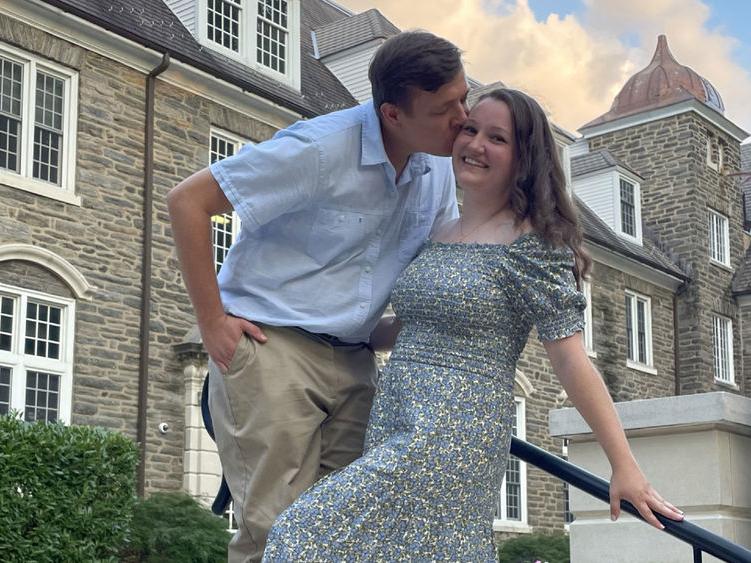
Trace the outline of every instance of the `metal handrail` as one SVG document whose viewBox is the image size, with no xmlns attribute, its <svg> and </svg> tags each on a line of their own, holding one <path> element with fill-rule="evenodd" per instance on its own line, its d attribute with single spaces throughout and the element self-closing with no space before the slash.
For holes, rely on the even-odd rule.
<svg viewBox="0 0 751 563">
<path fill-rule="evenodd" d="M 540 448 L 512 436 L 511 447 L 511 454 L 576 487 L 609 504 L 609 482 Z M 705 552 L 730 563 L 751 563 L 751 551 L 688 521 L 674 521 L 659 514 L 654 514 L 665 527 L 664 531 L 673 536 L 692 545 L 694 549 L 694 562 L 701 562 L 701 552 Z M 638 518 L 644 520 L 638 511 L 629 501 L 621 500 L 621 509 Z"/>
</svg>

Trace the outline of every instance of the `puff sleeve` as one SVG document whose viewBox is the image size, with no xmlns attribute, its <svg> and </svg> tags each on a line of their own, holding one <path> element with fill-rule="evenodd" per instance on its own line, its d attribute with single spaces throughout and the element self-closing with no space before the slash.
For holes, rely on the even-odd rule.
<svg viewBox="0 0 751 563">
<path fill-rule="evenodd" d="M 586 307 L 586 299 L 583 293 L 577 290 L 573 272 L 574 258 L 570 248 L 554 248 L 543 241 L 538 245 L 525 245 L 517 257 L 518 270 L 513 278 L 521 314 L 527 317 L 528 321 L 536 326 L 540 341 L 550 341 L 564 338 L 584 329 L 584 311 Z"/>
</svg>

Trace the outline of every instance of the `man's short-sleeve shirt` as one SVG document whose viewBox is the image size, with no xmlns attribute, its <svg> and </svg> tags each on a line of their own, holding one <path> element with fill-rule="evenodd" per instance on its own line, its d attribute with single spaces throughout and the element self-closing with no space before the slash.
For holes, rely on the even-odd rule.
<svg viewBox="0 0 751 563">
<path fill-rule="evenodd" d="M 384 150 L 379 121 L 371 102 L 295 124 L 259 145 L 247 145 L 234 156 L 211 164 L 210 171 L 242 220 L 242 228 L 218 275 L 223 308 L 232 315 L 277 326 L 297 326 L 313 332 L 331 334 L 347 341 L 365 341 L 384 310 L 397 276 L 408 265 L 435 227 L 458 216 L 454 180 L 449 158 L 414 153 L 398 180 Z"/>
</svg>

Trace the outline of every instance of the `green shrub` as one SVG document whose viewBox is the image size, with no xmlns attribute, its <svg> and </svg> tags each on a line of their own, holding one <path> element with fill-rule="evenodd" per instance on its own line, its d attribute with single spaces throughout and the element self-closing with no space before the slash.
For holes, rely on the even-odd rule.
<svg viewBox="0 0 751 563">
<path fill-rule="evenodd" d="M 227 545 L 231 537 L 226 528 L 226 522 L 198 504 L 193 498 L 183 493 L 157 493 L 136 505 L 129 543 L 121 554 L 121 561 L 129 563 L 137 562 L 160 563 L 219 563 L 227 560 Z"/>
<path fill-rule="evenodd" d="M 29 562 L 114 560 L 128 532 L 135 498 L 135 470 L 138 459 L 136 445 L 123 435 L 99 428 L 80 426 L 65 426 L 60 423 L 26 423 L 13 416 L 1 416 L 0 421 L 0 551 L 4 562 L 18 561 Z"/>
<path fill-rule="evenodd" d="M 569 563 L 569 539 L 567 535 L 561 534 L 548 535 L 540 534 L 520 536 L 503 542 L 499 548 L 499 563 L 533 563 L 537 561 L 545 563 Z"/>
</svg>

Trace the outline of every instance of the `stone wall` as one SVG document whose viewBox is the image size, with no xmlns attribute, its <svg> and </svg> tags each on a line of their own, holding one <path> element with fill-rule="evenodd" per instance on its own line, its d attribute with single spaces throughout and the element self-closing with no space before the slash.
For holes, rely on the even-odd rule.
<svg viewBox="0 0 751 563">
<path fill-rule="evenodd" d="M 736 306 L 729 291 L 733 273 L 740 263 L 743 255 L 741 198 L 736 181 L 707 166 L 707 137 L 711 132 L 724 144 L 724 159 L 728 169 L 738 169 L 740 162 L 739 143 L 693 111 L 590 138 L 590 150 L 606 149 L 645 178 L 641 189 L 643 221 L 691 268 L 693 281 L 679 298 L 678 310 L 680 367 L 680 390 L 681 394 L 703 392 L 728 388 L 714 382 L 712 313 L 719 313 L 733 319 L 736 382 L 742 383 L 740 331 Z M 709 217 L 708 206 L 729 217 L 731 269 L 709 262 Z"/>
<path fill-rule="evenodd" d="M 63 65 L 79 73 L 78 120 L 75 191 L 82 201 L 78 207 L 0 184 L 0 245 L 18 243 L 37 245 L 69 261 L 95 288 L 89 298 L 77 301 L 73 387 L 72 423 L 101 426 L 120 431 L 135 439 L 137 427 L 140 318 L 142 291 L 143 204 L 145 159 L 146 75 L 122 64 L 0 15 L 0 41 Z M 208 164 L 210 126 L 216 126 L 257 142 L 272 136 L 273 128 L 157 79 L 155 132 L 152 278 L 147 426 L 146 490 L 177 490 L 182 489 L 185 404 L 183 370 L 173 350 L 194 323 L 192 309 L 183 285 L 174 250 L 166 205 L 166 194 L 176 183 Z M 0 275 L 1 282 L 60 295 L 69 290 L 51 272 L 22 261 L 2 263 Z M 158 431 L 159 423 L 168 422 L 170 429 L 165 435 Z"/>
</svg>

